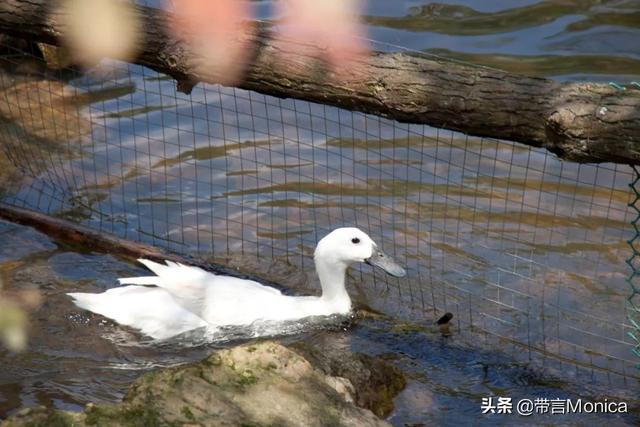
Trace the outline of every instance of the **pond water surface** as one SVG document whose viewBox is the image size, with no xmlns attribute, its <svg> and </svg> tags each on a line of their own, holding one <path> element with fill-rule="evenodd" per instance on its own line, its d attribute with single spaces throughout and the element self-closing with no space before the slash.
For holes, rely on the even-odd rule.
<svg viewBox="0 0 640 427">
<path fill-rule="evenodd" d="M 348 282 L 357 305 L 386 315 L 284 337 L 285 341 L 321 342 L 328 338 L 358 351 L 383 356 L 404 369 L 410 377 L 409 387 L 398 399 L 390 421 L 395 424 L 543 423 L 637 425 L 640 419 L 637 359 L 630 353 L 632 325 L 626 320 L 627 274 L 630 170 L 620 165 L 582 166 L 559 161 L 542 150 L 420 126 L 402 124 L 358 113 L 210 85 L 198 85 L 190 96 L 175 92 L 175 82 L 142 67 L 115 64 L 111 74 L 63 79 L 46 77 L 21 80 L 8 72 L 0 75 L 0 140 L 9 159 L 28 177 L 6 189 L 3 200 L 66 218 L 119 236 L 241 268 L 301 294 L 316 293 L 311 254 L 318 238 L 335 226 L 357 224 L 409 268 L 408 279 L 389 279 L 364 267 L 353 269 Z M 29 348 L 18 355 L 0 349 L 0 419 L 22 406 L 41 404 L 76 410 L 88 402 L 117 402 L 134 379 L 149 369 L 198 359 L 223 344 L 145 346 L 137 334 L 74 308 L 64 293 L 74 291 L 96 292 L 115 286 L 117 277 L 143 274 L 145 270 L 118 257 L 56 242 L 30 228 L 0 221 L 0 278 L 7 293 L 37 287 L 44 303 L 30 313 Z M 414 2 L 369 1 L 364 17 L 374 49 L 394 50 L 402 48 L 444 55 L 469 62 L 558 79 L 627 82 L 640 79 L 640 3 L 632 1 L 505 1 Z M 480 400 L 490 395 L 523 398 L 625 399 L 630 405 L 630 415 L 480 416 Z M 432 323 L 446 311 L 454 313 L 453 335 L 444 338 Z M 271 2 L 253 3 L 261 19 L 271 19 Z"/>
</svg>

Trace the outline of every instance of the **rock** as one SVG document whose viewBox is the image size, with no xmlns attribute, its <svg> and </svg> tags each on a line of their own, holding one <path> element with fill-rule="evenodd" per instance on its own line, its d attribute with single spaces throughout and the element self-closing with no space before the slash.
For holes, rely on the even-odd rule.
<svg viewBox="0 0 640 427">
<path fill-rule="evenodd" d="M 312 365 L 321 370 L 331 378 L 344 378 L 351 384 L 354 391 L 354 403 L 359 406 L 370 410 L 382 418 L 388 416 L 394 408 L 393 399 L 406 387 L 406 379 L 402 372 L 397 368 L 380 359 L 363 354 L 347 351 L 326 335 L 320 342 L 316 342 L 312 345 L 302 342 L 295 343 L 291 346 L 306 358 Z"/>
<path fill-rule="evenodd" d="M 2 426 L 50 426 L 62 427 L 67 426 L 84 425 L 79 423 L 82 418 L 82 414 L 55 410 L 50 408 L 46 408 L 42 406 L 32 408 L 28 408 L 21 410 L 8 419 L 0 424 Z"/>
<path fill-rule="evenodd" d="M 356 406 L 353 402 L 363 402 L 380 412 L 388 411 L 388 402 L 393 391 L 404 385 L 404 377 L 383 362 L 361 355 L 340 356 L 340 360 L 333 358 L 339 351 L 332 351 L 332 355 L 323 358 L 318 349 L 292 350 L 270 340 L 219 351 L 200 362 L 151 372 L 138 379 L 130 388 L 122 403 L 117 405 L 88 405 L 81 414 L 42 408 L 31 409 L 17 413 L 0 425 L 4 427 L 49 425 L 68 426 L 106 425 L 133 426 L 204 425 L 227 426 L 249 425 L 308 426 L 389 426 L 369 410 Z M 301 355 L 302 351 L 323 366 L 315 367 Z M 373 388 L 383 393 L 384 399 L 373 397 Z M 392 385 L 382 385 L 384 379 L 392 379 Z M 341 359 L 345 367 L 337 368 Z M 368 387 L 369 381 L 376 386 Z M 334 371 L 337 375 L 327 375 Z"/>
</svg>

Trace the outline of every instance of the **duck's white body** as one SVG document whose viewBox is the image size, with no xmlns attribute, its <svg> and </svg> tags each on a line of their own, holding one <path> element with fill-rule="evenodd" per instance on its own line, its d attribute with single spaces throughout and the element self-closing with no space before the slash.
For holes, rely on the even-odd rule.
<svg viewBox="0 0 640 427">
<path fill-rule="evenodd" d="M 133 327 L 154 339 L 165 339 L 195 329 L 204 327 L 212 331 L 222 326 L 249 325 L 259 320 L 276 322 L 301 319 L 310 316 L 326 316 L 336 314 L 347 314 L 351 309 L 351 302 L 345 287 L 345 277 L 348 266 L 354 262 L 374 259 L 373 263 L 398 276 L 404 275 L 404 270 L 379 251 L 371 239 L 363 232 L 355 228 L 341 228 L 332 232 L 319 242 L 314 257 L 317 271 L 323 290 L 322 296 L 286 296 L 276 289 L 251 280 L 213 274 L 199 268 L 166 261 L 165 265 L 142 259 L 139 261 L 157 275 L 119 279 L 121 284 L 130 285 L 111 289 L 100 294 L 70 293 L 77 306 L 112 319 L 121 324 Z"/>
</svg>

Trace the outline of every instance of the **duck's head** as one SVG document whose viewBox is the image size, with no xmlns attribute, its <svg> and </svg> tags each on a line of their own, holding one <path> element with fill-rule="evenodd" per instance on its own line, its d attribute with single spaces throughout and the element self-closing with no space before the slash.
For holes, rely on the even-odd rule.
<svg viewBox="0 0 640 427">
<path fill-rule="evenodd" d="M 402 277 L 406 274 L 405 270 L 390 257 L 382 252 L 371 238 L 365 233 L 357 228 L 349 227 L 335 229 L 319 241 L 316 248 L 314 256 L 316 262 L 320 261 L 348 266 L 357 262 L 365 262 L 371 265 L 381 268 L 389 274 L 398 277 Z"/>
</svg>

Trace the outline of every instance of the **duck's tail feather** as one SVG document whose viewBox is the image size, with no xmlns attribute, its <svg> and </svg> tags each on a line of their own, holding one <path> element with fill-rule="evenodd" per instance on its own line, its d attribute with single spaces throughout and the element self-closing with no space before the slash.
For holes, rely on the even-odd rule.
<svg viewBox="0 0 640 427">
<path fill-rule="evenodd" d="M 95 302 L 95 294 L 83 293 L 67 293 L 72 299 L 73 297 L 73 302 L 79 307 L 86 310 L 93 311 L 93 307 Z"/>
<path fill-rule="evenodd" d="M 121 279 L 121 283 L 134 284 L 141 285 L 152 284 L 164 289 L 170 293 L 178 303 L 187 309 L 199 315 L 202 313 L 205 296 L 206 284 L 210 279 L 215 277 L 215 275 L 199 268 L 170 261 L 165 261 L 165 265 L 146 259 L 137 260 L 144 265 L 150 270 L 158 276 L 154 277 L 146 277 Z"/>
<path fill-rule="evenodd" d="M 137 277 L 119 278 L 118 281 L 120 285 L 156 285 L 157 287 L 159 281 L 162 280 L 159 276 L 145 276 L 141 277 Z"/>
<path fill-rule="evenodd" d="M 191 270 L 202 271 L 202 270 L 196 267 L 192 267 L 179 263 L 167 260 L 165 261 L 166 265 L 165 265 L 146 259 L 141 258 L 137 260 L 144 265 L 150 270 L 159 276 L 163 276 L 170 275 L 178 271 L 182 272 Z"/>
<path fill-rule="evenodd" d="M 164 265 L 147 259 L 139 258 L 138 261 L 139 262 L 144 265 L 150 270 L 155 273 L 155 274 L 160 275 L 165 272 L 169 265 L 170 265 L 169 262 L 165 261 L 168 265 Z"/>
</svg>

